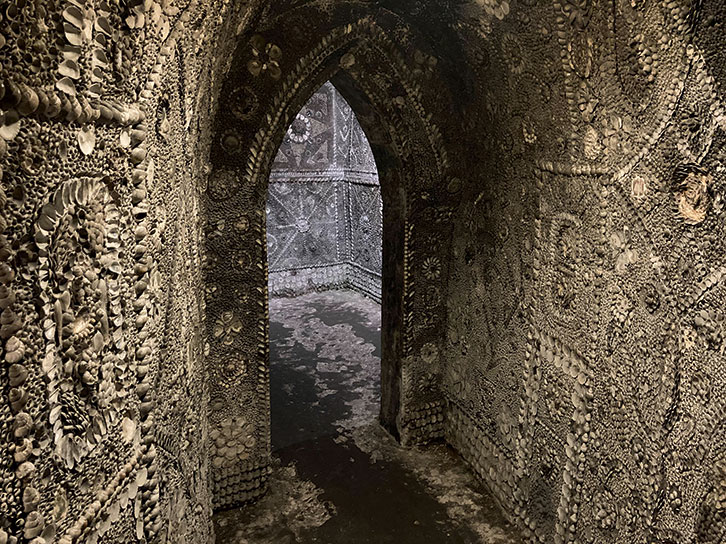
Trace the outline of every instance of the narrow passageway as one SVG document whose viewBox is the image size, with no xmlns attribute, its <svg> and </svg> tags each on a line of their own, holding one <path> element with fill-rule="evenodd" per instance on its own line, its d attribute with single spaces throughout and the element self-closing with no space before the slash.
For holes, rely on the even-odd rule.
<svg viewBox="0 0 726 544">
<path fill-rule="evenodd" d="M 495 504 L 462 461 L 446 444 L 436 444 L 421 448 L 403 449 L 376 422 L 380 405 L 380 306 L 355 292 L 342 290 L 307 294 L 292 298 L 273 298 L 270 302 L 271 391 L 273 466 L 269 492 L 259 502 L 245 508 L 218 513 L 215 517 L 216 538 L 219 544 L 394 543 L 520 543 Z"/>
</svg>

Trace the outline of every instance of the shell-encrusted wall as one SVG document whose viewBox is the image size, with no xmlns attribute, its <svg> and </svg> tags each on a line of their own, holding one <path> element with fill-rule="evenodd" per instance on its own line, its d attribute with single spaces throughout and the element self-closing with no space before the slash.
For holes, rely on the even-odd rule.
<svg viewBox="0 0 726 544">
<path fill-rule="evenodd" d="M 722 295 L 725 161 L 723 91 L 724 6 L 722 2 L 669 0 L 613 1 L 528 0 L 519 2 L 469 2 L 461 9 L 461 28 L 467 42 L 483 37 L 486 45 L 467 52 L 484 88 L 481 100 L 469 106 L 479 117 L 481 169 L 467 181 L 455 231 L 447 299 L 449 309 L 444 378 L 448 409 L 447 437 L 462 452 L 533 542 L 721 542 L 725 534 L 723 499 L 723 416 L 726 380 L 720 334 Z"/>
<path fill-rule="evenodd" d="M 246 12 L 223 3 L 173 2 L 28 2 L 6 1 L 0 8 L 0 177 L 0 310 L 3 404 L 0 521 L 0 542 L 211 542 L 206 411 L 197 409 L 209 402 L 205 374 L 202 218 L 201 194 L 206 183 L 209 122 L 217 71 L 224 69 L 212 54 L 216 34 L 233 34 Z M 207 53 L 194 56 L 195 48 L 203 48 Z"/>
</svg>

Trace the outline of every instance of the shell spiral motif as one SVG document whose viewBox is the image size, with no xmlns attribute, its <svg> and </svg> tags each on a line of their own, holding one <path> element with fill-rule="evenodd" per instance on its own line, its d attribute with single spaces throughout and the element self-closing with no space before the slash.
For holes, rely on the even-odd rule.
<svg viewBox="0 0 726 544">
<path fill-rule="evenodd" d="M 50 415 L 56 451 L 68 468 L 72 468 L 100 442 L 115 419 L 119 403 L 132 382 L 128 379 L 121 336 L 123 321 L 120 297 L 119 228 L 119 210 L 105 181 L 97 179 L 77 179 L 66 182 L 52 196 L 42 210 L 36 226 L 35 237 L 39 252 L 39 273 L 44 313 L 45 355 L 42 368 L 48 380 Z"/>
</svg>

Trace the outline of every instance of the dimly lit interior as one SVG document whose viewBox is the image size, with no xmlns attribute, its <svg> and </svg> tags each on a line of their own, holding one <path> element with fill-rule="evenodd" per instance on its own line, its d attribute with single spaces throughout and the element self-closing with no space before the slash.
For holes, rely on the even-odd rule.
<svg viewBox="0 0 726 544">
<path fill-rule="evenodd" d="M 726 220 L 725 3 L 717 0 L 7 0 L 0 4 L 0 339 L 1 437 L 0 544 L 362 544 L 366 543 L 717 544 L 726 542 Z"/>
</svg>

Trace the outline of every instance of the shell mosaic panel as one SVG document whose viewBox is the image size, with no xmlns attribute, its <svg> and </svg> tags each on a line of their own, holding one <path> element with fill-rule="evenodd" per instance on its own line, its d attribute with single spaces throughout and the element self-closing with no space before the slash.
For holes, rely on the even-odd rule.
<svg viewBox="0 0 726 544">
<path fill-rule="evenodd" d="M 276 156 L 270 176 L 266 211 L 267 243 L 270 292 L 277 295 L 293 295 L 315 290 L 334 288 L 351 288 L 380 301 L 382 222 L 382 203 L 376 166 L 370 146 L 352 109 L 331 83 L 326 82 L 308 101 L 290 125 Z"/>
</svg>

